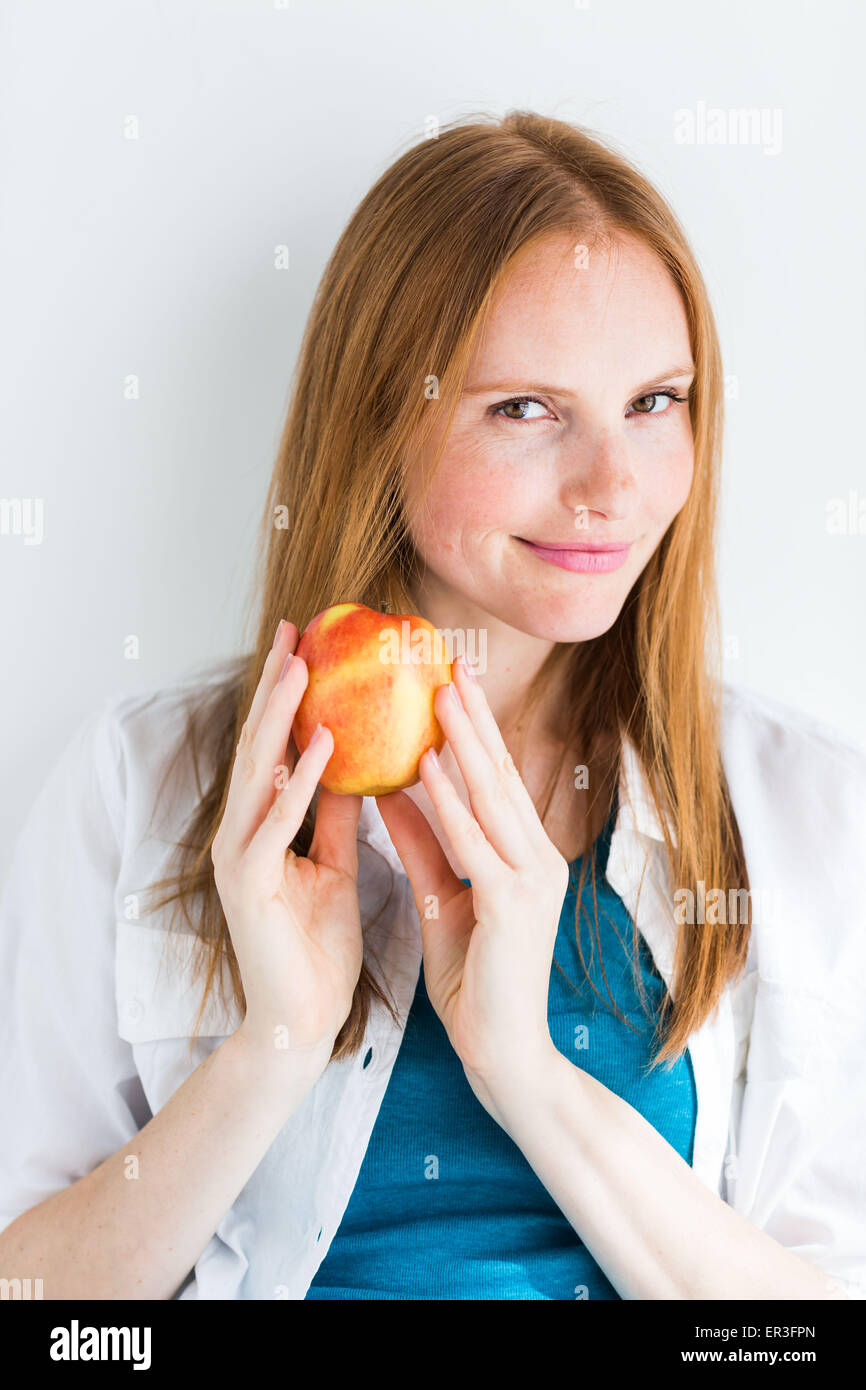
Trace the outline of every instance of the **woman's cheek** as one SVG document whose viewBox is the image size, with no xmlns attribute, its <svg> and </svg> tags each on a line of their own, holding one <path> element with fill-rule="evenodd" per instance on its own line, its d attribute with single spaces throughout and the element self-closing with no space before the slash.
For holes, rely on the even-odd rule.
<svg viewBox="0 0 866 1390">
<path fill-rule="evenodd" d="M 664 529 L 682 509 L 690 493 L 694 470 L 693 448 L 690 439 L 681 449 L 667 455 L 664 468 L 659 469 L 657 463 L 648 465 L 642 490 L 650 513 Z"/>
<path fill-rule="evenodd" d="M 475 490 L 455 486 L 450 492 L 431 500 L 413 529 L 416 546 L 428 563 L 435 565 L 439 557 L 446 559 L 472 548 L 472 539 L 485 529 L 484 503 Z"/>
<path fill-rule="evenodd" d="M 521 515 L 521 506 L 531 507 L 533 493 L 528 481 L 524 490 L 512 469 L 486 452 L 468 450 L 442 460 L 414 529 L 424 548 L 454 550 L 472 536 L 482 540 L 485 533 L 492 531 L 513 531 Z"/>
</svg>

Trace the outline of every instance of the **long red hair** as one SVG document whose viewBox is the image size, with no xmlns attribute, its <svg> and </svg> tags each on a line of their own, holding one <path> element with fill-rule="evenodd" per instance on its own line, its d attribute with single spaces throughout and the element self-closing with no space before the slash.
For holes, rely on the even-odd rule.
<svg viewBox="0 0 866 1390">
<path fill-rule="evenodd" d="M 670 274 L 685 306 L 696 373 L 689 400 L 695 463 L 691 493 L 640 576 L 612 628 L 592 641 L 555 646 L 528 695 L 530 705 L 555 677 L 572 693 L 562 721 L 564 749 L 579 747 L 591 771 L 592 813 L 598 824 L 612 803 L 619 773 L 619 740 L 626 733 L 636 748 L 661 820 L 673 884 L 696 891 L 698 880 L 729 890 L 748 887 L 745 860 L 720 761 L 719 631 L 714 559 L 724 384 L 718 342 L 707 291 L 683 231 L 664 199 L 641 172 L 599 136 L 572 124 L 515 110 L 501 119 L 484 116 L 452 122 L 396 159 L 364 197 L 336 244 L 318 287 L 306 327 L 263 518 L 252 641 L 230 675 L 195 706 L 181 753 L 193 757 L 200 794 L 178 849 L 177 872 L 153 886 L 154 908 L 175 902 L 198 941 L 205 1004 L 226 960 L 234 1000 L 243 1013 L 243 986 L 213 878 L 210 849 L 223 812 L 233 756 L 278 620 L 288 616 L 301 628 L 326 605 L 352 599 L 393 614 L 412 610 L 408 589 L 417 564 L 404 503 L 405 470 L 437 421 L 449 426 L 476 338 L 498 285 L 514 256 L 542 237 L 565 231 L 590 248 L 628 233 L 653 249 Z M 664 1001 L 654 1065 L 678 1055 L 746 961 L 750 921 L 740 925 L 681 929 L 674 964 L 675 996 Z M 335 1042 L 333 1058 L 354 1054 L 361 1046 L 374 997 L 395 1013 L 386 983 L 366 959 L 348 1017 Z M 314 826 L 310 812 L 292 845 L 298 854 L 308 851 Z M 595 882 L 595 854 L 583 859 L 579 889 L 589 873 Z M 424 383 L 436 371 L 439 397 L 432 403 Z M 546 815 L 556 784 L 552 784 L 539 813 Z"/>
</svg>

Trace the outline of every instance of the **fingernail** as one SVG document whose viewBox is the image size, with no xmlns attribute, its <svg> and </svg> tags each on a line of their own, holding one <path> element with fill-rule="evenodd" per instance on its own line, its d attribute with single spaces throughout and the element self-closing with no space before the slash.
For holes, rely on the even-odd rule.
<svg viewBox="0 0 866 1390">
<path fill-rule="evenodd" d="M 284 627 L 285 627 L 285 620 L 281 619 L 279 623 L 273 640 L 272 649 L 277 647 Z"/>
<path fill-rule="evenodd" d="M 448 698 L 455 708 L 462 709 L 462 703 L 460 699 L 459 694 L 454 683 L 452 682 L 447 685 L 448 693 Z"/>
<path fill-rule="evenodd" d="M 430 760 L 432 764 L 436 769 L 441 770 L 441 764 L 436 750 L 431 746 L 427 751 Z"/>
<path fill-rule="evenodd" d="M 466 660 L 465 656 L 461 656 L 460 659 L 466 674 L 471 681 L 477 683 L 477 677 L 473 668 Z"/>
<path fill-rule="evenodd" d="M 278 679 L 278 681 L 282 681 L 288 671 L 294 655 L 290 652 L 286 657 L 280 672 Z"/>
</svg>

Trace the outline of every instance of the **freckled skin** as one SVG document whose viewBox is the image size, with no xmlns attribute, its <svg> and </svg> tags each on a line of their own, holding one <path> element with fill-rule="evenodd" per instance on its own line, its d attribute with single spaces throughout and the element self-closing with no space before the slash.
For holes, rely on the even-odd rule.
<svg viewBox="0 0 866 1390">
<path fill-rule="evenodd" d="M 636 414 L 635 403 L 651 384 L 686 396 L 691 376 L 663 377 L 673 365 L 689 366 L 691 354 L 685 310 L 669 274 L 651 251 L 627 237 L 609 253 L 592 248 L 587 268 L 574 267 L 574 237 L 556 235 L 518 258 L 504 281 L 474 355 L 441 463 L 422 507 L 417 510 L 416 476 L 409 472 L 407 508 L 423 572 L 413 594 L 416 612 L 440 629 L 486 630 L 490 638 L 484 690 L 495 718 L 505 733 L 509 716 L 552 643 L 589 640 L 612 627 L 630 590 L 688 496 L 693 472 L 693 445 L 688 407 L 662 399 Z M 385 698 L 397 674 L 383 682 L 381 669 L 369 689 L 370 655 L 358 661 L 360 631 L 337 623 L 314 642 L 321 671 L 311 670 L 311 686 L 298 712 L 296 740 L 303 749 L 318 718 L 331 727 L 336 746 L 322 785 L 374 795 L 403 785 L 436 825 L 425 789 L 418 782 L 417 759 L 434 734 L 441 749 L 441 731 L 432 716 L 432 692 L 449 674 L 430 671 L 426 689 L 412 679 L 396 698 Z M 548 544 L 633 542 L 628 558 L 619 569 L 604 573 L 573 573 L 543 561 L 516 539 L 520 536 Z M 491 415 L 491 408 L 527 392 L 543 401 L 523 408 L 527 419 Z M 548 751 L 532 739 L 525 765 L 536 782 L 545 769 Z M 548 723 L 555 737 L 561 718 L 560 696 L 552 694 Z M 556 384 L 563 393 L 534 392 L 534 383 Z M 446 745 L 442 764 L 452 777 L 457 771 Z M 482 395 L 470 394 L 474 385 L 503 382 Z M 572 796 L 565 817 L 573 821 L 580 811 Z M 342 624 L 354 605 L 338 605 Z M 548 757 L 562 760 L 556 746 Z"/>
<path fill-rule="evenodd" d="M 693 442 L 687 404 L 663 401 L 631 415 L 638 390 L 651 381 L 686 396 L 690 376 L 660 377 L 660 372 L 692 361 L 684 306 L 666 269 L 650 250 L 631 238 L 621 240 L 612 255 L 592 249 L 587 269 L 574 266 L 574 237 L 555 235 L 519 259 L 506 279 L 468 371 L 466 385 L 504 381 L 509 389 L 462 396 L 439 470 L 418 514 L 411 477 L 408 500 L 413 537 L 426 568 L 418 599 L 426 616 L 439 626 L 486 626 L 495 632 L 503 656 L 509 629 L 550 643 L 589 640 L 612 627 L 631 588 L 688 496 L 693 472 Z M 517 536 L 551 544 L 634 542 L 624 566 L 605 574 L 573 573 L 542 561 L 517 540 Z M 538 383 L 564 385 L 574 396 L 541 394 L 544 404 L 522 407 L 526 419 L 490 416 L 489 409 Z M 575 527 L 577 508 L 585 508 L 585 527 Z M 526 644 L 517 643 L 524 671 Z"/>
</svg>

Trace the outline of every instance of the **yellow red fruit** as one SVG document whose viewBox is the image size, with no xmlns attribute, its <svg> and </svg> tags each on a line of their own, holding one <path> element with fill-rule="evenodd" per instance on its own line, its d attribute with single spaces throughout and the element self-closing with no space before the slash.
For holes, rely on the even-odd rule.
<svg viewBox="0 0 866 1390">
<path fill-rule="evenodd" d="M 318 722 L 328 726 L 334 738 L 334 751 L 319 781 L 326 789 L 343 794 L 380 795 L 416 784 L 420 779 L 418 764 L 423 752 L 431 746 L 440 752 L 446 739 L 432 708 L 436 687 L 452 680 L 452 668 L 445 641 L 434 626 L 419 616 L 382 614 L 358 603 L 341 603 L 325 609 L 310 621 L 300 638 L 296 652 L 308 665 L 309 681 L 293 723 L 293 736 L 300 752 L 304 751 Z"/>
</svg>

